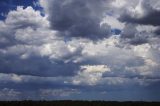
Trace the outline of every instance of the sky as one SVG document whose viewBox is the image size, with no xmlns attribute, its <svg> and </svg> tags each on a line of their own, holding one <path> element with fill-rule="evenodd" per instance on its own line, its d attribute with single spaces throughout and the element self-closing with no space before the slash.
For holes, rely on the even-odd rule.
<svg viewBox="0 0 160 106">
<path fill-rule="evenodd" d="M 95 100 L 118 101 L 160 101 L 160 20 L 160 0 L 77 0 L 0 0 L 0 100 L 81 100 Z"/>
</svg>

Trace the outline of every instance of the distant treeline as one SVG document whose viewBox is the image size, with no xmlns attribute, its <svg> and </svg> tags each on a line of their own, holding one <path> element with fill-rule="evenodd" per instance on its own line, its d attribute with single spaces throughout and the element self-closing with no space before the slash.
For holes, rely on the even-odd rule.
<svg viewBox="0 0 160 106">
<path fill-rule="evenodd" d="M 98 101 L 1 101 L 0 104 L 0 106 L 160 106 L 160 102 L 114 102 Z"/>
</svg>

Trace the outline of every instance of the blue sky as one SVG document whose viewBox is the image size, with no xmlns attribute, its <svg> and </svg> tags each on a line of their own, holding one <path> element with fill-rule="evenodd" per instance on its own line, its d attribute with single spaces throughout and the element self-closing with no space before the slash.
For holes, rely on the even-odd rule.
<svg viewBox="0 0 160 106">
<path fill-rule="evenodd" d="M 5 15 L 7 15 L 9 11 L 14 10 L 16 10 L 17 6 L 23 6 L 25 9 L 27 6 L 31 6 L 36 10 L 40 10 L 41 12 L 42 8 L 39 6 L 37 6 L 39 5 L 35 3 L 38 3 L 38 0 L 1 0 L 0 3 L 1 7 L 0 8 L 0 12 L 1 14 L 0 19 L 5 19 Z"/>
<path fill-rule="evenodd" d="M 68 1 L 64 0 L 1 0 L 0 3 L 0 84 L 0 100 L 81 100 L 95 100 L 118 101 L 160 101 L 160 43 L 160 36 L 159 38 L 160 26 L 159 19 L 160 17 L 159 0 L 136 0 L 134 1 L 128 0 L 72 0 Z"/>
</svg>

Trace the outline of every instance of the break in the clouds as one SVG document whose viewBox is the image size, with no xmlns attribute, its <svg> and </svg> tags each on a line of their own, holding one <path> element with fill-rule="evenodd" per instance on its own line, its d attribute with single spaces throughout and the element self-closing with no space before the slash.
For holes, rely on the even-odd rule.
<svg viewBox="0 0 160 106">
<path fill-rule="evenodd" d="M 159 16 L 159 0 L 136 0 L 131 2 L 131 0 L 85 0 L 47 0 L 33 1 L 31 0 L 29 4 L 33 5 L 16 4 L 16 8 L 12 9 L 4 15 L 5 19 L 0 20 L 0 100 L 24 100 L 28 99 L 35 100 L 57 100 L 61 99 L 82 100 L 135 100 L 158 101 L 160 100 L 159 91 L 160 85 L 160 39 L 158 31 L 160 29 L 158 20 Z M 4 5 L 5 1 L 1 1 L 0 5 Z M 11 0 L 11 4 L 15 0 Z"/>
</svg>

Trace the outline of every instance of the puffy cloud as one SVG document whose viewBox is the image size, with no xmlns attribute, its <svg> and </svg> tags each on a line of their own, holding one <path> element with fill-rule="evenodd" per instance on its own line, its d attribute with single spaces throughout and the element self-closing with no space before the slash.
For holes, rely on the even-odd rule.
<svg viewBox="0 0 160 106">
<path fill-rule="evenodd" d="M 23 42 L 24 44 L 35 45 L 41 45 L 47 42 L 50 42 L 54 40 L 60 40 L 58 39 L 62 40 L 60 39 L 64 40 L 61 38 L 59 38 L 55 35 L 57 35 L 57 32 L 56 31 L 52 31 L 45 28 L 38 28 L 34 29 L 30 27 L 26 27 L 28 28 L 21 29 L 17 29 L 15 33 L 15 39 L 20 42 Z"/>
<path fill-rule="evenodd" d="M 45 17 L 43 17 L 41 16 L 39 11 L 35 11 L 32 7 L 28 7 L 24 9 L 22 8 L 24 7 L 17 7 L 17 10 L 14 10 L 9 12 L 5 21 L 6 24 L 11 26 L 15 28 L 24 28 L 29 26 L 35 28 L 40 27 L 38 26 L 43 27 L 47 27 L 49 23 L 46 21 Z"/>
<path fill-rule="evenodd" d="M 57 36 L 57 32 L 52 30 L 48 29 L 48 22 L 45 17 L 42 17 L 38 11 L 34 11 L 32 7 L 28 7 L 23 9 L 22 7 L 17 7 L 17 10 L 9 12 L 5 21 L 5 22 L 1 21 L 2 24 L 0 32 L 1 43 L 1 47 L 0 51 L 1 55 L 1 72 L 6 73 L 24 74 L 37 75 L 41 75 L 43 74 L 39 74 L 45 70 L 46 75 L 58 75 L 53 72 L 55 72 L 62 73 L 63 71 L 69 69 L 69 70 L 73 69 L 70 67 L 74 67 L 76 70 L 78 66 L 69 63 L 68 65 L 64 64 L 64 63 L 63 59 L 67 61 L 69 59 L 68 56 L 71 56 L 76 54 L 78 50 L 78 48 L 74 49 L 75 48 L 70 45 L 66 45 L 64 39 Z M 61 62 L 58 66 L 56 62 L 54 61 Z M 62 64 L 66 65 L 64 69 Z M 73 71 L 68 71 L 69 73 L 73 73 Z M 64 75 L 68 75 L 65 72 Z M 16 17 L 18 18 L 13 18 Z M 22 68 L 23 65 L 23 70 Z"/>
<path fill-rule="evenodd" d="M 150 0 L 139 0 L 139 3 L 127 12 L 122 15 L 120 19 L 122 21 L 132 23 L 142 24 L 146 25 L 150 25 L 159 26 L 160 22 L 159 24 L 158 20 L 160 16 L 160 14 L 159 9 L 156 8 L 158 7 L 154 5 L 157 3 L 159 3 L 159 1 L 157 0 L 154 1 L 155 3 L 155 4 L 150 3 L 152 2 L 154 2 Z"/>
<path fill-rule="evenodd" d="M 159 25 L 158 21 L 159 15 L 159 7 L 158 9 L 159 2 L 158 0 L 154 0 L 154 2 L 151 0 L 136 0 L 131 3 L 131 1 L 129 0 L 124 0 L 121 3 L 117 0 L 113 2 L 112 1 L 112 5 L 117 9 L 114 9 L 114 11 L 113 16 L 116 12 L 116 18 L 123 23 L 125 23 L 125 26 L 123 30 L 122 28 L 122 35 L 123 39 L 121 39 L 125 42 L 136 45 L 147 43 L 149 39 L 151 39 L 156 36 L 157 36 L 157 39 L 160 39 L 158 38 L 159 32 Z M 122 5 L 120 7 L 116 6 L 116 4 Z"/>
<path fill-rule="evenodd" d="M 78 72 L 78 75 L 73 78 L 73 84 L 77 85 L 83 83 L 81 84 L 95 85 L 101 80 L 103 73 L 110 71 L 110 67 L 109 69 L 108 66 L 104 65 L 94 65 L 96 66 L 92 65 L 94 66 L 88 65 L 86 66 L 81 66 L 81 70 L 83 71 Z"/>
<path fill-rule="evenodd" d="M 0 41 L 1 45 L 0 47 L 3 48 L 9 46 L 11 46 L 17 44 L 22 43 L 21 41 L 17 41 L 16 37 L 15 39 L 15 34 L 17 30 L 20 30 L 30 27 L 34 29 L 39 28 L 45 28 L 49 26 L 49 24 L 47 23 L 49 23 L 46 19 L 46 18 L 41 16 L 39 11 L 35 11 L 32 7 L 26 7 L 28 8 L 19 7 L 18 5 L 17 10 L 11 11 L 10 11 L 6 17 L 5 21 L 0 21 L 1 24 L 0 29 L 0 37 L 2 40 Z"/>
<path fill-rule="evenodd" d="M 119 20 L 123 22 L 128 23 L 147 26 L 157 27 L 156 29 L 158 30 L 154 30 L 150 33 L 157 35 L 159 35 L 159 28 L 160 22 L 159 24 L 158 20 L 160 16 L 160 11 L 159 7 L 158 7 L 160 3 L 159 2 L 158 0 L 154 0 L 154 2 L 150 0 L 138 0 L 137 2 L 136 0 L 134 5 L 130 5 L 131 4 L 127 3 L 129 6 L 127 7 L 129 8 L 125 8 L 122 10 L 124 10 L 121 15 L 120 14 Z M 146 29 L 145 31 L 150 31 L 150 29 Z"/>
<path fill-rule="evenodd" d="M 52 0 L 54 1 L 47 0 L 45 1 L 41 0 L 40 2 L 41 4 L 44 8 L 48 16 L 52 29 L 60 31 L 64 36 L 79 37 L 83 37 L 92 39 L 97 40 L 97 39 L 106 37 L 110 35 L 110 26 L 106 24 L 100 25 L 100 24 L 102 20 L 105 15 L 105 11 L 107 7 L 107 3 L 108 5 L 110 2 L 110 0 L 102 0 L 96 1 L 98 0 L 92 0 L 92 2 L 89 1 L 91 0 L 80 1 L 82 0 L 72 0 L 68 1 L 62 0 Z"/>
<path fill-rule="evenodd" d="M 153 49 L 151 45 L 147 44 L 145 44 L 138 46 L 134 47 L 134 50 L 136 54 L 140 56 L 144 59 L 144 63 L 145 63 L 143 66 L 135 67 L 132 68 L 136 68 L 131 70 L 137 70 L 141 73 L 138 74 L 145 76 L 145 77 L 149 77 L 153 78 L 154 75 L 154 78 L 159 78 L 158 74 L 156 73 L 159 73 L 159 68 L 160 68 L 159 64 L 157 60 L 158 60 L 158 57 L 155 55 L 159 55 L 158 50 L 155 50 L 154 47 Z"/>
<path fill-rule="evenodd" d="M 128 79 L 133 78 L 139 77 L 140 78 L 145 78 L 146 80 L 151 78 L 155 78 L 155 81 L 160 77 L 156 74 L 159 73 L 159 69 L 158 56 L 159 54 L 157 49 L 152 48 L 154 44 L 152 45 L 148 44 L 138 45 L 137 46 L 133 45 L 124 45 L 120 43 L 119 39 L 115 37 L 114 39 L 114 37 L 109 39 L 103 41 L 96 44 L 89 43 L 87 44 L 86 45 L 82 52 L 84 55 L 84 57 L 80 60 L 84 62 L 82 63 L 95 64 L 105 64 L 110 67 L 110 72 L 104 74 L 105 77 L 112 77 L 110 78 L 114 80 L 114 78 L 120 77 L 120 75 L 123 79 L 124 77 Z M 106 42 L 109 40 L 111 42 Z"/>
<path fill-rule="evenodd" d="M 122 30 L 124 27 L 125 26 L 124 23 L 120 22 L 116 17 L 107 15 L 107 17 L 106 15 L 101 23 L 102 24 L 107 23 L 105 24 L 111 25 L 109 26 L 113 29 L 118 29 Z"/>
</svg>

